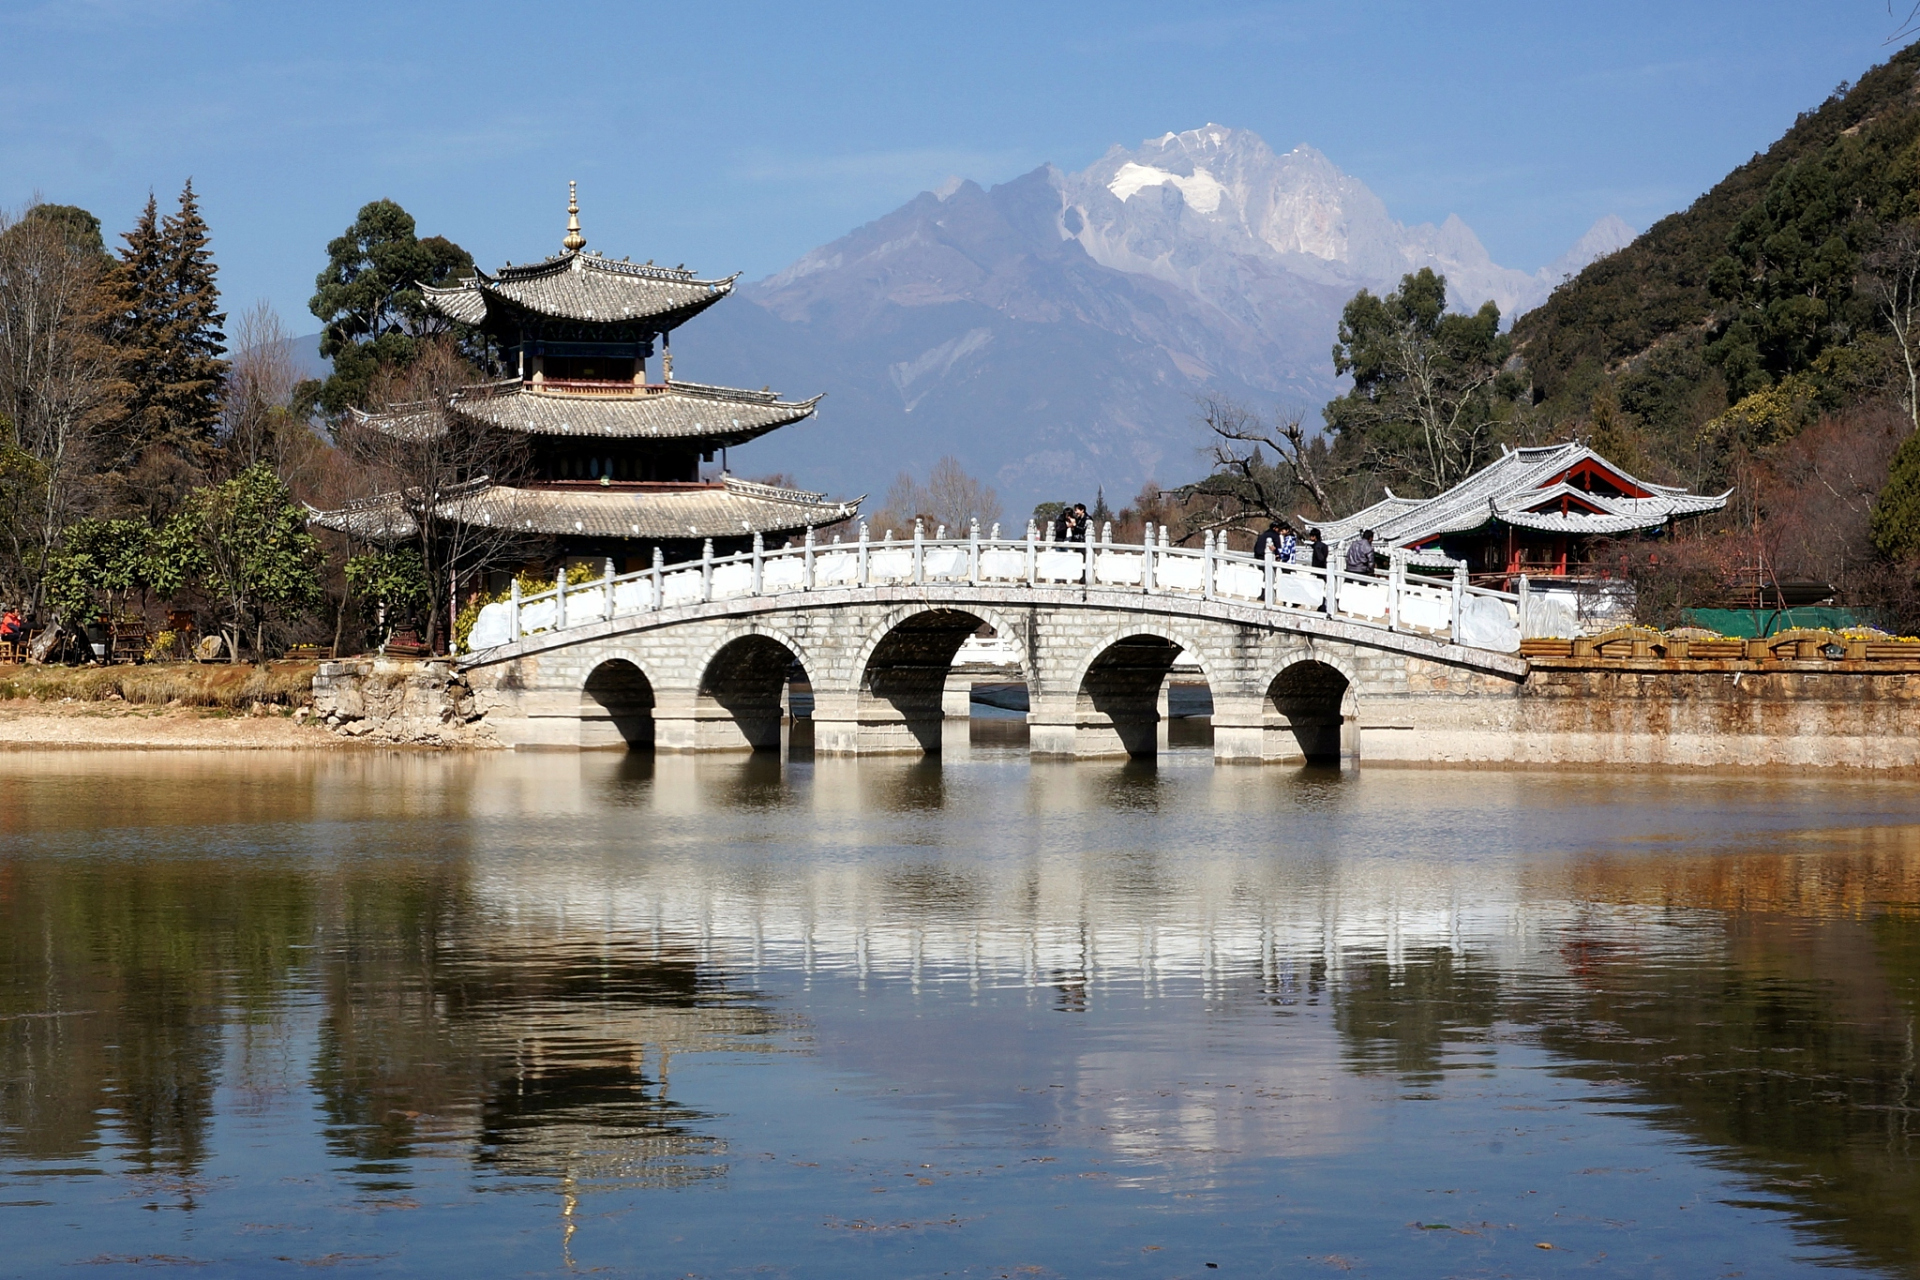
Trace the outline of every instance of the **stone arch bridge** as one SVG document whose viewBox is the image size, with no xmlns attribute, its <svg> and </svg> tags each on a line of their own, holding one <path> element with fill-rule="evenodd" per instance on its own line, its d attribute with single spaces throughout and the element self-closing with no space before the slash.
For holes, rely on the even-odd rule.
<svg viewBox="0 0 1920 1280">
<path fill-rule="evenodd" d="M 990 544 L 975 536 L 966 542 L 813 546 L 603 579 L 491 607 L 474 636 L 485 643 L 461 664 L 491 731 L 509 746 L 714 751 L 778 748 L 792 685 L 811 685 L 813 750 L 824 755 L 939 751 L 945 690 L 956 652 L 985 626 L 1011 651 L 1029 692 L 1032 754 L 1059 757 L 1149 755 L 1156 749 L 1162 692 L 1176 660 L 1196 666 L 1212 692 L 1215 759 L 1239 762 L 1423 758 L 1422 728 L 1458 721 L 1490 696 L 1512 698 L 1528 667 L 1516 653 L 1459 643 L 1470 598 L 1464 582 L 1415 585 L 1398 566 L 1382 578 L 1340 580 L 1340 572 L 1267 565 L 1222 551 L 1100 545 L 1057 549 L 1033 541 Z M 858 556 L 854 571 L 832 581 L 832 556 Z"/>
</svg>

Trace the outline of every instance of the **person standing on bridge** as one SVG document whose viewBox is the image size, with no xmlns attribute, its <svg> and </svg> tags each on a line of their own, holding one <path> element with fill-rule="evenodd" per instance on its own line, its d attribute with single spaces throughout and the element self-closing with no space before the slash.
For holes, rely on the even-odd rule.
<svg viewBox="0 0 1920 1280">
<path fill-rule="evenodd" d="M 1278 559 L 1283 537 L 1283 526 L 1277 517 L 1270 517 L 1268 527 L 1260 534 L 1255 543 L 1254 550 L 1255 559 L 1264 560 L 1271 558 Z"/>
<path fill-rule="evenodd" d="M 1089 514 L 1084 503 L 1075 503 L 1070 514 L 1066 538 L 1067 541 L 1085 543 L 1088 539 Z"/>
<path fill-rule="evenodd" d="M 1329 547 L 1318 528 L 1309 531 L 1309 553 L 1310 563 L 1313 568 L 1324 570 L 1329 566 Z"/>
<path fill-rule="evenodd" d="M 1346 571 L 1350 576 L 1361 577 L 1371 577 L 1374 572 L 1374 548 L 1373 541 L 1374 531 L 1366 529 L 1348 545 L 1346 553 Z"/>
</svg>

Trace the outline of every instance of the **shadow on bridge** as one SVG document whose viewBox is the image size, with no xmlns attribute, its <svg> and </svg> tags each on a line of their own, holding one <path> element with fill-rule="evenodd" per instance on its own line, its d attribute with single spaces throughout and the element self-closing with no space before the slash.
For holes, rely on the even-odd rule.
<svg viewBox="0 0 1920 1280">
<path fill-rule="evenodd" d="M 1350 684 L 1345 675 L 1325 663 L 1308 660 L 1290 665 L 1274 678 L 1267 692 L 1268 712 L 1263 757 L 1281 760 L 1293 758 L 1285 738 L 1290 736 L 1300 758 L 1311 764 L 1335 764 L 1355 758 L 1356 721 Z"/>
<path fill-rule="evenodd" d="M 623 749 L 649 752 L 655 746 L 654 719 L 655 696 L 650 680 L 633 662 L 617 659 L 602 663 L 589 674 L 581 696 L 581 743 L 584 748 Z"/>
</svg>

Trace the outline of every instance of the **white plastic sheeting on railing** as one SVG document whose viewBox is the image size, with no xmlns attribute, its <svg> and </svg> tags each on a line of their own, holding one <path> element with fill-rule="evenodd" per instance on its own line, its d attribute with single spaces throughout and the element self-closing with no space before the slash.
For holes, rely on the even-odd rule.
<svg viewBox="0 0 1920 1280">
<path fill-rule="evenodd" d="M 468 647 L 473 650 L 491 648 L 511 641 L 511 622 L 514 605 L 509 601 L 499 601 L 482 606 L 468 639 Z"/>
<path fill-rule="evenodd" d="M 1276 571 L 1274 585 L 1274 602 L 1277 606 L 1314 611 L 1320 611 L 1325 604 L 1326 594 L 1323 580 L 1316 575 L 1282 569 Z"/>
<path fill-rule="evenodd" d="M 815 560 L 814 587 L 840 586 L 857 584 L 859 580 L 859 558 L 855 553 L 848 551 L 838 551 L 820 554 Z"/>
<path fill-rule="evenodd" d="M 1391 595 L 1388 583 L 1381 580 L 1352 578 L 1341 582 L 1337 596 L 1337 603 L 1340 613 L 1365 619 L 1383 621 L 1388 617 Z"/>
<path fill-rule="evenodd" d="M 1262 561 L 1228 549 L 1210 535 L 1200 548 L 1173 545 L 1150 529 L 1141 545 L 1052 542 L 1030 526 L 1024 539 L 982 538 L 976 525 L 965 537 L 927 539 L 919 527 L 909 540 L 872 542 L 863 528 L 858 542 L 821 544 L 809 533 L 804 544 L 768 551 L 756 537 L 753 551 L 717 558 L 708 542 L 699 562 L 667 567 L 657 552 L 651 569 L 596 579 L 522 598 L 516 585 L 508 601 L 484 605 L 469 638 L 470 649 L 489 649 L 527 635 L 682 605 L 856 587 L 893 587 L 964 583 L 1024 587 L 1044 592 L 1115 590 L 1166 596 L 1200 596 L 1258 608 L 1327 614 L 1338 620 L 1452 639 L 1458 643 L 1507 653 L 1519 649 L 1526 586 L 1519 597 L 1472 587 L 1459 567 L 1451 580 L 1411 574 L 1397 558 L 1383 576 L 1346 574 L 1337 553 L 1333 568 Z"/>
<path fill-rule="evenodd" d="M 769 594 L 805 589 L 805 564 L 803 560 L 794 558 L 768 560 L 764 565 L 762 576 L 762 592 Z"/>
<path fill-rule="evenodd" d="M 1079 582 L 1085 577 L 1086 559 L 1084 552 L 1053 550 L 1043 550 L 1036 554 L 1034 575 L 1037 580 L 1044 582 Z"/>
<path fill-rule="evenodd" d="M 1264 572 L 1260 564 L 1250 565 L 1227 562 L 1216 562 L 1214 569 L 1214 593 L 1219 596 L 1249 600 L 1259 600 L 1263 598 L 1264 588 Z"/>
<path fill-rule="evenodd" d="M 1102 585 L 1139 586 L 1143 581 L 1144 554 L 1102 551 L 1095 556 L 1095 581 Z"/>
</svg>

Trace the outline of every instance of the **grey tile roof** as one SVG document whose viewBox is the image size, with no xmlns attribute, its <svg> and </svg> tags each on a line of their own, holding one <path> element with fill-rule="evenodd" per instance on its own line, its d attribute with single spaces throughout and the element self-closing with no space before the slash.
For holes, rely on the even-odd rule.
<svg viewBox="0 0 1920 1280">
<path fill-rule="evenodd" d="M 526 488 L 485 484 L 447 502 L 442 510 L 451 519 L 517 528 L 529 534 L 610 538 L 695 539 L 787 534 L 830 525 L 856 516 L 861 499 L 834 503 L 821 494 L 761 485 L 729 477 L 717 484 L 673 490 L 578 487 Z M 311 513 L 312 522 L 375 542 L 411 537 L 414 524 L 390 494 L 332 511 Z"/>
<path fill-rule="evenodd" d="M 811 416 L 821 396 L 798 402 L 782 402 L 774 394 L 677 382 L 639 394 L 574 394 L 535 390 L 532 383 L 515 382 L 461 392 L 452 402 L 456 412 L 499 428 L 540 435 L 643 439 L 709 439 L 732 446 Z"/>
<path fill-rule="evenodd" d="M 518 310 L 556 319 L 596 322 L 656 321 L 661 329 L 677 326 L 727 295 L 739 275 L 704 281 L 687 270 L 613 260 L 591 252 L 566 252 L 531 265 L 507 266 L 494 276 L 477 270 L 474 277 L 447 288 L 422 287 L 428 305 L 450 319 L 478 326 L 505 310 Z"/>
<path fill-rule="evenodd" d="M 1388 498 L 1350 516 L 1330 521 L 1301 520 L 1305 526 L 1318 528 L 1329 542 L 1345 542 L 1367 528 L 1375 529 L 1378 550 L 1411 546 L 1444 534 L 1470 532 L 1496 519 L 1520 527 L 1560 533 L 1612 534 L 1657 527 L 1670 519 L 1724 508 L 1731 491 L 1717 496 L 1694 495 L 1679 487 L 1658 485 L 1637 479 L 1583 445 L 1571 442 L 1552 446 L 1512 450 L 1451 489 L 1431 499 Z M 1588 459 L 1652 496 L 1644 498 L 1615 497 L 1567 486 L 1554 478 Z M 1592 512 L 1535 512 L 1528 509 L 1557 501 L 1563 495 L 1598 509 Z"/>
</svg>

